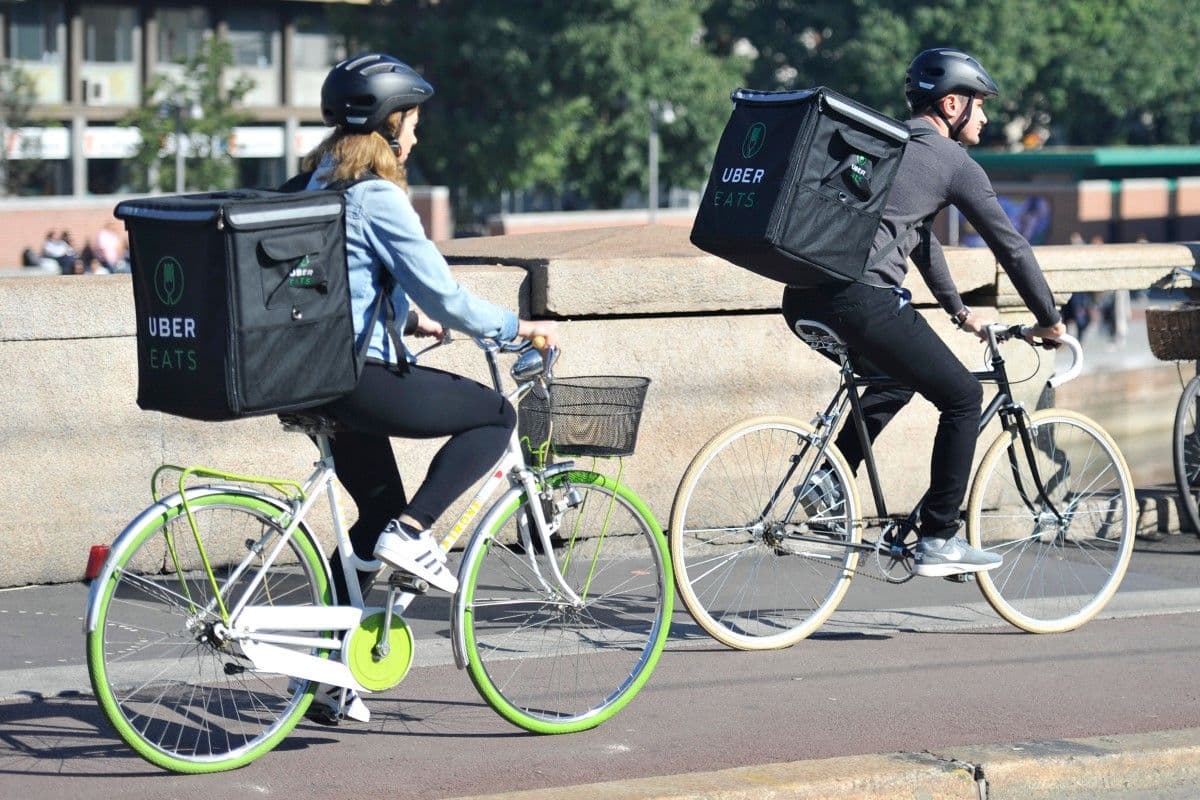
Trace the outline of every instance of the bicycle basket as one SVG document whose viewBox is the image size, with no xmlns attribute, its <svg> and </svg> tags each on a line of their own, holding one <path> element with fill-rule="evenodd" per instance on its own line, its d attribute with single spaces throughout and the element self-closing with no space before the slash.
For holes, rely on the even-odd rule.
<svg viewBox="0 0 1200 800">
<path fill-rule="evenodd" d="M 550 385 L 548 397 L 539 397 L 531 391 L 520 403 L 518 419 L 519 435 L 533 455 L 543 453 L 547 441 L 553 453 L 564 455 L 606 457 L 633 455 L 646 393 L 650 382 L 649 378 L 630 376 L 586 376 L 554 379 Z"/>
<path fill-rule="evenodd" d="M 1185 304 L 1171 308 L 1150 308 L 1146 310 L 1146 322 L 1148 339 L 1152 353 L 1160 360 L 1190 360 L 1200 358 L 1200 304 Z"/>
</svg>

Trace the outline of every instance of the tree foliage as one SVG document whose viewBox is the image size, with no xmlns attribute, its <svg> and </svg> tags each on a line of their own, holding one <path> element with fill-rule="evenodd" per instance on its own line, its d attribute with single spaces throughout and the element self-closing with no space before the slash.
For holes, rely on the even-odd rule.
<svg viewBox="0 0 1200 800">
<path fill-rule="evenodd" d="M 907 116 L 902 89 L 906 65 L 921 48 L 957 45 L 980 57 L 1004 94 L 989 105 L 988 144 L 1013 142 L 1032 129 L 1052 130 L 1051 144 L 1185 143 L 1200 135 L 1200 95 L 1193 90 L 1198 73 L 1192 49 L 1200 37 L 1200 19 L 1187 0 L 793 0 L 579 0 L 548 4 L 535 0 L 392 0 L 372 32 L 354 31 L 367 44 L 417 65 L 438 91 L 424 113 L 414 162 L 428 180 L 454 187 L 460 213 L 466 199 L 493 201 L 507 190 L 545 190 L 565 198 L 564 207 L 610 207 L 645 190 L 650 101 L 670 102 L 681 115 L 662 129 L 662 186 L 700 187 L 729 109 L 729 92 L 738 86 L 772 90 L 827 85 L 898 118 Z"/>
<path fill-rule="evenodd" d="M 159 73 L 145 87 L 141 106 L 121 119 L 119 124 L 137 127 L 141 133 L 141 141 L 131 161 L 135 165 L 130 180 L 139 190 L 146 190 L 154 180 L 156 189 L 169 191 L 175 188 L 175 159 L 164 153 L 178 128 L 186 138 L 185 185 L 190 191 L 229 188 L 234 184 L 237 169 L 228 149 L 228 142 L 235 126 L 249 120 L 250 116 L 237 107 L 255 83 L 242 75 L 226 86 L 225 71 L 232 63 L 232 52 L 228 43 L 210 37 L 193 57 L 184 62 L 180 74 Z"/>
<path fill-rule="evenodd" d="M 742 64 L 714 54 L 704 46 L 700 12 L 705 4 L 694 0 L 581 0 L 556 5 L 529 0 L 444 0 L 411 4 L 401 12 L 393 2 L 395 29 L 381 31 L 375 45 L 419 66 L 438 92 L 422 118 L 421 145 L 413 156 L 430 180 L 463 187 L 475 197 L 494 197 L 506 189 L 544 188 L 603 207 L 617 205 L 627 193 L 645 190 L 651 100 L 671 103 L 678 119 L 662 128 L 661 180 L 664 185 L 699 185 L 729 110 L 728 93 L 739 81 Z"/>
<path fill-rule="evenodd" d="M 18 65 L 8 62 L 0 62 L 0 195 L 17 194 L 29 189 L 46 169 L 46 165 L 40 158 L 40 140 L 25 138 L 19 130 L 31 122 L 30 113 L 37 100 L 36 86 L 31 76 Z M 16 154 L 17 158 L 9 158 L 10 149 Z"/>
<path fill-rule="evenodd" d="M 995 122 L 990 131 L 997 137 L 1008 122 L 1009 138 L 1034 125 L 1049 125 L 1058 144 L 1184 143 L 1196 138 L 1200 104 L 1194 89 L 1198 74 L 1192 50 L 1200 32 L 1200 22 L 1189 0 L 1057 0 L 927 0 L 918 4 L 896 0 L 839 0 L 835 2 L 801 2 L 797 0 L 713 0 L 705 14 L 711 48 L 718 55 L 749 49 L 756 53 L 749 79 L 760 89 L 827 84 L 897 117 L 906 114 L 902 95 L 903 71 L 915 53 L 932 46 L 957 46 L 979 57 L 1000 86 L 1004 96 L 988 109 Z"/>
</svg>

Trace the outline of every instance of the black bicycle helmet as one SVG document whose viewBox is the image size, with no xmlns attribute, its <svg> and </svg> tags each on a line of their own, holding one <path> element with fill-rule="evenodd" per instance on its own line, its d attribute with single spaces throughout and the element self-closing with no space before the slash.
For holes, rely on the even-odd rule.
<svg viewBox="0 0 1200 800">
<path fill-rule="evenodd" d="M 951 48 L 933 48 L 921 52 L 913 59 L 906 73 L 905 86 L 905 95 L 912 110 L 919 111 L 944 96 L 955 92 L 975 96 L 995 96 L 1000 93 L 996 84 L 976 59 L 963 51 Z"/>
<path fill-rule="evenodd" d="M 321 93 L 321 112 L 326 125 L 339 126 L 348 131 L 358 133 L 368 133 L 380 130 L 388 116 L 395 111 L 418 106 L 434 94 L 434 88 L 408 65 L 388 55 L 375 53 L 356 56 L 342 61 L 333 67 L 323 83 Z"/>
</svg>

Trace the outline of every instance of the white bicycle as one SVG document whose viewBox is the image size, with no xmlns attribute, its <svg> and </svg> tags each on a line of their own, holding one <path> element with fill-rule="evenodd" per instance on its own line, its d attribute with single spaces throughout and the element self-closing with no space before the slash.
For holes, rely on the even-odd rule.
<svg viewBox="0 0 1200 800">
<path fill-rule="evenodd" d="M 341 520 L 329 441 L 334 422 L 308 414 L 283 417 L 285 429 L 311 435 L 321 452 L 313 473 L 302 482 L 240 475 L 204 468 L 161 467 L 154 475 L 178 470 L 178 492 L 156 500 L 121 532 L 90 592 L 85 621 L 88 669 L 97 701 L 118 735 L 146 760 L 168 770 L 191 774 L 241 767 L 275 747 L 298 723 L 313 699 L 317 681 L 369 694 L 396 686 L 411 668 L 415 642 L 402 614 L 426 586 L 413 576 L 392 572 L 383 607 L 367 607 L 355 570 L 380 570 L 383 564 L 356 558 Z M 612 717 L 635 696 L 652 673 L 668 634 L 673 602 L 673 579 L 664 536 L 645 503 L 618 481 L 567 462 L 526 464 L 518 434 L 466 510 L 440 542 L 448 552 L 479 516 L 461 558 L 451 623 L 454 656 L 489 705 L 510 722 L 536 733 L 563 733 L 589 729 Z M 502 388 L 497 352 L 517 353 L 509 399 L 555 396 L 551 362 L 529 346 L 482 343 L 496 389 Z M 327 496 L 351 605 L 332 605 L 329 565 L 306 519 L 319 497 Z M 487 501 L 504 486 L 507 490 L 480 515 Z"/>
</svg>

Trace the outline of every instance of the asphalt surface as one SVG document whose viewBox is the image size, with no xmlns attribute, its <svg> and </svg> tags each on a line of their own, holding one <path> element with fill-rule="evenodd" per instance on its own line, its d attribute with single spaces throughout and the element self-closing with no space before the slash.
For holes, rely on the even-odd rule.
<svg viewBox="0 0 1200 800">
<path fill-rule="evenodd" d="M 910 796 L 953 797 L 964 785 L 963 748 L 1023 743 L 1025 773 L 1040 775 L 1035 759 L 1062 755 L 1063 742 L 1074 738 L 1145 736 L 1140 753 L 1158 753 L 1164 736 L 1200 726 L 1195 660 L 1200 643 L 1200 539 L 1177 534 L 1158 542 L 1140 541 L 1125 583 L 1101 617 L 1073 633 L 1051 636 L 1023 635 L 996 617 L 974 586 L 924 579 L 896 586 L 859 576 L 835 616 L 813 637 L 788 650 L 762 653 L 730 652 L 706 637 L 682 611 L 677 611 L 668 648 L 647 687 L 624 712 L 595 731 L 563 737 L 537 737 L 514 729 L 491 711 L 449 659 L 447 599 L 425 599 L 409 617 L 417 636 L 417 666 L 400 686 L 370 698 L 371 723 L 325 728 L 305 722 L 275 751 L 233 774 L 189 778 L 167 775 L 140 761 L 112 734 L 90 695 L 83 655 L 82 619 L 86 588 L 78 584 L 0 591 L 0 797 L 57 798 L 78 792 L 138 797 L 336 796 L 437 798 L 537 790 L 621 780 L 620 793 L 594 786 L 572 791 L 582 797 L 676 796 L 654 782 L 670 777 L 672 791 L 701 780 L 701 797 L 766 785 L 794 786 L 779 796 L 803 797 L 781 765 L 809 771 L 801 787 L 825 786 L 820 780 L 890 776 L 934 793 Z M 1159 766 L 1152 789 L 1160 791 L 1183 772 Z M 1200 731 L 1194 744 L 1173 751 L 1200 765 Z M 1094 743 L 1067 748 L 1073 759 L 1096 756 Z M 909 797 L 895 785 L 886 785 L 871 797 Z M 931 789 L 942 778 L 953 783 L 947 794 Z M 355 774 L 355 789 L 345 791 L 344 774 Z M 888 755 L 883 762 L 861 760 L 872 754 Z"/>
<path fill-rule="evenodd" d="M 406 616 L 418 640 L 415 668 L 397 688 L 371 697 L 372 721 L 329 728 L 304 722 L 274 751 L 238 772 L 198 777 L 170 776 L 143 762 L 115 737 L 92 699 L 84 660 L 82 623 L 87 590 L 81 583 L 0 590 L 0 798 L 124 797 L 133 798 L 239 798 L 249 796 L 396 798 L 506 797 L 527 800 L 553 798 L 935 798 L 1147 800 L 1200 797 L 1200 684 L 1195 675 L 1200 625 L 1200 539 L 1187 534 L 1140 541 L 1121 590 L 1099 617 L 1076 632 L 1051 636 L 1023 635 L 998 618 L 974 586 L 924 579 L 897 586 L 859 576 L 836 613 L 812 638 L 783 652 L 741 653 L 724 649 L 703 634 L 680 607 L 666 652 L 646 688 L 620 715 L 594 731 L 563 737 L 539 737 L 517 730 L 495 715 L 451 662 L 446 598 L 424 598 Z M 1100 345 L 1092 347 L 1092 368 L 1115 368 L 1145 360 L 1145 353 Z"/>
</svg>

